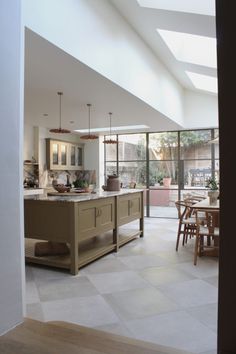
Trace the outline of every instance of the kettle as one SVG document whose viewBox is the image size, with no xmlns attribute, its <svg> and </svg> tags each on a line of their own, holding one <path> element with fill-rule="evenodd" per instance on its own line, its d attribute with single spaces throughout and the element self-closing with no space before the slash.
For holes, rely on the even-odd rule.
<svg viewBox="0 0 236 354">
<path fill-rule="evenodd" d="M 114 174 L 115 175 L 108 175 L 106 186 L 102 186 L 103 190 L 106 191 L 120 191 L 120 181 L 119 176 L 118 176 Z"/>
</svg>

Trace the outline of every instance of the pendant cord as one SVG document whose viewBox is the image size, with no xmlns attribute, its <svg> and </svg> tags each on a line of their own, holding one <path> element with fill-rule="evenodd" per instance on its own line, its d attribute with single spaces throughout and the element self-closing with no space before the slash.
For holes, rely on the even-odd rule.
<svg viewBox="0 0 236 354">
<path fill-rule="evenodd" d="M 110 121 L 110 140 L 111 138 L 111 117 L 112 113 L 110 112 L 109 111 Z"/>
<path fill-rule="evenodd" d="M 59 98 L 59 128 L 61 131 L 61 96 L 64 94 L 62 92 L 58 92 Z"/>
<path fill-rule="evenodd" d="M 91 119 L 91 113 L 90 115 L 91 104 L 87 104 L 89 113 L 89 131 L 88 132 L 90 136 Z"/>
</svg>

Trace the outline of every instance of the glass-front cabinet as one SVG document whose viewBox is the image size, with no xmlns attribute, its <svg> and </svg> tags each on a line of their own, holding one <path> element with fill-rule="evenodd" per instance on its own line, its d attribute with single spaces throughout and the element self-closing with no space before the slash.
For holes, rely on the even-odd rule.
<svg viewBox="0 0 236 354">
<path fill-rule="evenodd" d="M 47 163 L 48 169 L 55 170 L 78 170 L 83 169 L 83 155 L 84 151 L 83 144 L 66 142 L 57 140 L 50 139 L 46 139 L 46 149 Z"/>
</svg>

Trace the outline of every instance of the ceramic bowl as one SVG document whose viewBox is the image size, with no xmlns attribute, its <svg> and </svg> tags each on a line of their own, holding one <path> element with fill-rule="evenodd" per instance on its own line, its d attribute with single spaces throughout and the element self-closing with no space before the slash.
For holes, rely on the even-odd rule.
<svg viewBox="0 0 236 354">
<path fill-rule="evenodd" d="M 69 192 L 71 188 L 66 186 L 63 184 L 56 184 L 58 185 L 53 185 L 53 188 L 60 193 Z"/>
</svg>

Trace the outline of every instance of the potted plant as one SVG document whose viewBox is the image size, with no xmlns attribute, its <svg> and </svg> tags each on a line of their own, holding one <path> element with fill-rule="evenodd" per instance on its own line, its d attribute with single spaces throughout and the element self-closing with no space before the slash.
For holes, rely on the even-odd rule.
<svg viewBox="0 0 236 354">
<path fill-rule="evenodd" d="M 163 184 L 163 173 L 161 172 L 157 172 L 154 178 L 153 179 L 154 183 L 152 183 L 156 186 L 164 185 Z"/>
<path fill-rule="evenodd" d="M 209 189 L 208 194 L 210 205 L 216 205 L 217 203 L 217 199 L 219 195 L 219 189 L 217 181 L 216 182 L 215 178 L 209 178 L 206 182 L 206 188 L 208 188 Z"/>
<path fill-rule="evenodd" d="M 171 184 L 171 177 L 169 175 L 165 175 L 163 178 L 163 186 L 169 188 Z"/>
<path fill-rule="evenodd" d="M 78 179 L 74 181 L 73 184 L 74 188 L 78 188 L 83 189 L 87 192 L 89 191 L 89 184 L 86 180 Z"/>
</svg>

